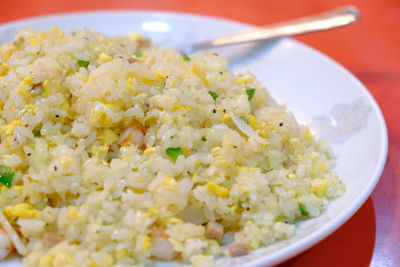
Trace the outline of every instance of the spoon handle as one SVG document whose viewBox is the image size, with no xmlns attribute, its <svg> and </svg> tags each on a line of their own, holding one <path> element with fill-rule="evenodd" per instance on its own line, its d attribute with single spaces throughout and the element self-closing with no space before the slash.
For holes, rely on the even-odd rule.
<svg viewBox="0 0 400 267">
<path fill-rule="evenodd" d="M 344 26 L 354 23 L 359 19 L 359 12 L 357 8 L 352 6 L 347 6 L 341 8 L 326 12 L 293 20 L 261 27 L 245 32 L 223 36 L 207 41 L 186 46 L 183 50 L 184 52 L 189 53 L 199 50 L 207 49 L 212 47 L 243 43 L 280 37 L 298 35 L 313 32 L 322 31 Z"/>
</svg>

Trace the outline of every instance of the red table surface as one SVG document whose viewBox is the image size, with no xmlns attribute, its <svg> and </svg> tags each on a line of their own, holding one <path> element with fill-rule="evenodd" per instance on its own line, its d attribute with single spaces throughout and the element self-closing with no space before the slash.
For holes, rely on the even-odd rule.
<svg viewBox="0 0 400 267">
<path fill-rule="evenodd" d="M 54 13 L 106 9 L 131 9 L 190 12 L 226 18 L 258 25 L 264 25 L 324 11 L 344 5 L 352 4 L 358 7 L 362 13 L 360 22 L 346 28 L 304 36 L 296 38 L 316 48 L 341 63 L 363 82 L 375 98 L 383 112 L 387 124 L 389 139 L 388 157 L 382 176 L 372 195 L 355 215 L 345 224 L 327 238 L 307 251 L 284 263 L 280 266 L 400 266 L 400 132 L 400 113 L 398 107 L 400 103 L 400 0 L 361 0 L 350 2 L 342 0 L 294 0 L 278 1 L 256 0 L 233 0 L 229 1 L 205 0 L 196 1 L 184 0 L 147 1 L 129 0 L 115 0 L 111 1 L 97 0 L 73 0 L 65 1 L 43 0 L 2 0 L 0 4 L 0 23 L 27 17 Z"/>
</svg>

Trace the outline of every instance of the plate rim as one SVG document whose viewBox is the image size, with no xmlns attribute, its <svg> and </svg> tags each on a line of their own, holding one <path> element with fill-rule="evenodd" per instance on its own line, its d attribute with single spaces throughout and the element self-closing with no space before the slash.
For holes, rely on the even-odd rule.
<svg viewBox="0 0 400 267">
<path fill-rule="evenodd" d="M 319 56 L 325 63 L 330 64 L 338 70 L 355 84 L 372 105 L 372 111 L 376 114 L 379 127 L 378 131 L 381 136 L 379 142 L 380 144 L 379 159 L 371 175 L 372 178 L 359 196 L 355 198 L 351 205 L 342 212 L 335 219 L 328 222 L 325 226 L 318 229 L 313 232 L 308 236 L 304 237 L 282 249 L 280 249 L 270 254 L 249 261 L 242 265 L 250 266 L 275 265 L 291 258 L 301 253 L 325 239 L 331 234 L 339 228 L 355 214 L 370 196 L 380 179 L 387 159 L 388 147 L 388 135 L 386 122 L 378 103 L 367 88 L 353 73 L 331 57 L 311 46 L 295 39 L 286 36 L 285 38 L 296 45 L 311 51 L 315 56 Z M 145 9 L 93 9 L 95 10 L 80 11 L 62 12 L 39 15 L 17 19 L 0 23 L 0 31 L 9 27 L 27 26 L 31 23 L 37 23 L 48 20 L 57 20 L 65 18 L 100 16 L 113 16 L 122 14 L 127 15 L 141 15 L 158 16 L 166 18 L 177 17 L 184 19 L 189 19 L 212 20 L 218 23 L 227 23 L 239 28 L 248 29 L 259 26 L 228 18 L 180 11 L 169 11 Z"/>
</svg>

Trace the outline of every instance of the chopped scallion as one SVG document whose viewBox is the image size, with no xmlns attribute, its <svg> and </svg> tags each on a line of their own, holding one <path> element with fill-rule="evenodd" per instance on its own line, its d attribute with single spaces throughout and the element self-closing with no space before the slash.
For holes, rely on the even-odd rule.
<svg viewBox="0 0 400 267">
<path fill-rule="evenodd" d="M 84 68 L 88 67 L 89 63 L 89 61 L 82 60 L 78 60 L 77 62 L 80 67 L 84 67 Z"/>
<path fill-rule="evenodd" d="M 305 205 L 301 203 L 299 203 L 299 209 L 302 215 L 305 216 L 309 215 L 309 214 L 308 210 L 307 210 Z"/>
<path fill-rule="evenodd" d="M 183 58 L 184 60 L 189 62 L 191 60 L 189 56 L 185 54 L 184 53 Z"/>
<path fill-rule="evenodd" d="M 248 96 L 248 97 L 249 102 L 253 97 L 255 93 L 256 89 L 255 88 L 251 88 L 246 86 L 246 92 Z"/>
<path fill-rule="evenodd" d="M 170 158 L 173 162 L 177 162 L 176 161 L 179 155 L 181 155 L 183 152 L 181 148 L 180 147 L 176 147 L 174 148 L 168 148 L 166 149 L 166 153 Z"/>
<path fill-rule="evenodd" d="M 41 132 L 40 129 L 35 129 L 37 130 L 33 130 L 33 132 L 32 132 L 35 138 L 36 137 L 40 137 L 41 136 Z"/>
<path fill-rule="evenodd" d="M 283 217 L 279 215 L 279 217 L 278 215 L 275 219 L 275 222 L 283 222 Z"/>
<path fill-rule="evenodd" d="M 215 101 L 216 100 L 218 96 L 217 93 L 214 92 L 210 90 L 210 91 L 207 92 L 212 96 L 212 97 Z"/>
<path fill-rule="evenodd" d="M 12 184 L 12 180 L 14 176 L 15 173 L 14 172 L 11 168 L 4 165 L 0 165 L 0 183 L 1 183 L 6 186 L 10 188 Z"/>
<path fill-rule="evenodd" d="M 19 49 L 24 43 L 25 39 L 22 37 L 19 38 L 19 39 L 13 42 L 13 45 Z"/>
<path fill-rule="evenodd" d="M 143 52 L 138 50 L 139 51 L 134 52 L 134 54 L 137 58 L 141 58 L 143 54 Z"/>
<path fill-rule="evenodd" d="M 242 116 L 239 118 L 247 124 L 249 124 L 249 120 L 248 119 L 246 116 Z"/>
</svg>

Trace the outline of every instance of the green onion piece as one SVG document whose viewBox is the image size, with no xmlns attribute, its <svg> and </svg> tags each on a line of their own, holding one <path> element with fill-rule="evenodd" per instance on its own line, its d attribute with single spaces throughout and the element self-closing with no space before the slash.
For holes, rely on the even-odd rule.
<svg viewBox="0 0 400 267">
<path fill-rule="evenodd" d="M 143 54 L 143 52 L 141 51 L 138 51 L 134 52 L 134 54 L 137 58 L 141 58 Z"/>
<path fill-rule="evenodd" d="M 242 116 L 239 118 L 247 124 L 249 124 L 249 120 L 248 119 L 246 116 Z"/>
<path fill-rule="evenodd" d="M 249 102 L 253 97 L 255 93 L 256 89 L 255 88 L 251 88 L 246 86 L 246 92 L 248 96 L 248 97 Z"/>
<path fill-rule="evenodd" d="M 13 42 L 13 45 L 19 49 L 23 44 L 25 40 L 23 37 L 20 37 L 19 39 Z"/>
<path fill-rule="evenodd" d="M 207 92 L 212 96 L 212 97 L 215 101 L 216 100 L 218 96 L 216 93 L 210 90 L 210 91 Z"/>
<path fill-rule="evenodd" d="M 77 62 L 80 67 L 84 67 L 84 68 L 88 67 L 89 63 L 89 61 L 82 60 L 78 60 Z"/>
<path fill-rule="evenodd" d="M 33 132 L 32 132 L 35 138 L 36 137 L 40 137 L 41 136 L 41 132 L 40 129 L 36 129 L 38 130 L 33 130 Z"/>
<path fill-rule="evenodd" d="M 278 215 L 275 219 L 275 222 L 283 222 L 283 217 L 279 215 L 279 217 Z"/>
<path fill-rule="evenodd" d="M 10 188 L 12 183 L 12 179 L 13 179 L 15 173 L 14 172 L 11 168 L 3 165 L 0 165 L 0 183 L 1 183 Z"/>
<path fill-rule="evenodd" d="M 170 158 L 173 162 L 177 162 L 176 161 L 179 155 L 181 155 L 183 152 L 181 148 L 180 147 L 176 147 L 174 148 L 168 148 L 166 149 L 166 153 Z"/>
<path fill-rule="evenodd" d="M 305 205 L 301 203 L 299 203 L 299 208 L 302 215 L 305 216 L 309 215 L 309 212 L 307 210 Z"/>
<path fill-rule="evenodd" d="M 183 58 L 184 60 L 189 62 L 191 60 L 189 56 L 185 54 L 184 53 Z"/>
</svg>

